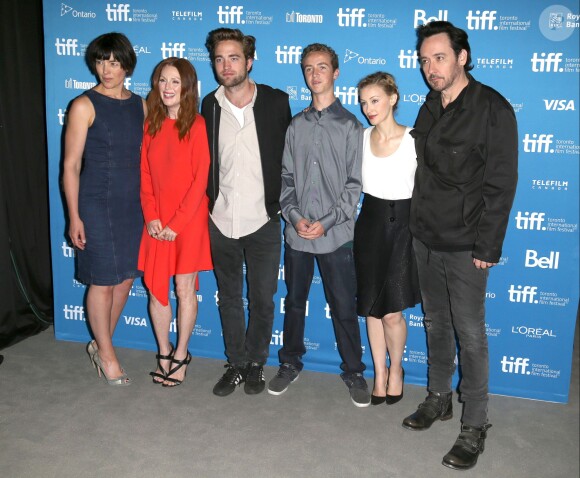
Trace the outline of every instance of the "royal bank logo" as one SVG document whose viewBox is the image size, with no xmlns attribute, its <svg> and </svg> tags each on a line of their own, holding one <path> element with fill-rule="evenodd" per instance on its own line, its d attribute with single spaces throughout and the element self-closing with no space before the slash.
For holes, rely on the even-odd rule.
<svg viewBox="0 0 580 478">
<path fill-rule="evenodd" d="M 60 12 L 60 17 L 64 16 L 69 15 L 75 18 L 92 19 L 97 17 L 96 13 L 91 11 L 84 11 L 78 10 L 66 4 L 61 3 Z"/>
<path fill-rule="evenodd" d="M 164 59 L 171 57 L 185 58 L 186 44 L 181 42 L 174 42 L 176 43 L 168 42 L 163 42 L 160 48 L 163 60 Z"/>
<path fill-rule="evenodd" d="M 298 87 L 296 86 L 288 86 L 287 85 L 286 90 L 287 95 L 288 93 L 289 99 L 294 101 L 298 100 Z"/>
<path fill-rule="evenodd" d="M 426 24 L 432 21 L 448 21 L 448 10 L 438 10 L 437 15 L 432 16 L 428 16 L 427 12 L 424 10 L 416 9 L 414 12 L 414 23 L 413 25 L 416 29 L 418 26 Z"/>
<path fill-rule="evenodd" d="M 305 14 L 295 11 L 290 12 L 286 12 L 285 17 L 287 23 L 316 23 L 320 24 L 324 22 L 323 15 L 319 14 Z"/>
<path fill-rule="evenodd" d="M 386 65 L 386 59 L 378 57 L 374 58 L 361 55 L 357 52 L 353 51 L 349 49 L 346 49 L 343 61 L 343 63 L 348 63 L 346 62 L 354 61 L 359 64 L 370 65 Z"/>
<path fill-rule="evenodd" d="M 569 9 L 562 5 L 551 5 L 543 10 L 539 18 L 539 25 L 541 33 L 549 40 L 558 42 L 565 40 L 571 36 L 576 29 L 580 28 L 580 14 L 574 13 Z"/>
<path fill-rule="evenodd" d="M 242 19 L 242 15 L 244 14 L 244 7 L 240 5 L 225 6 L 219 5 L 217 12 L 218 19 L 218 23 L 223 24 L 245 24 L 245 20 Z"/>
</svg>

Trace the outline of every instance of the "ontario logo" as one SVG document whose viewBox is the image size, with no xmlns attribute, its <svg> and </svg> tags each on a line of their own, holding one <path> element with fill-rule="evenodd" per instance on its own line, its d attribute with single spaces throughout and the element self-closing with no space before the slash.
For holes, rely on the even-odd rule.
<svg viewBox="0 0 580 478">
<path fill-rule="evenodd" d="M 343 63 L 347 63 L 351 61 L 354 61 L 359 64 L 370 65 L 386 65 L 386 59 L 378 57 L 367 57 L 360 54 L 359 53 L 349 49 L 345 49 L 345 54 L 343 59 Z"/>
<path fill-rule="evenodd" d="M 96 13 L 91 11 L 81 11 L 74 8 L 66 4 L 61 3 L 60 12 L 60 17 L 64 16 L 69 15 L 75 18 L 93 19 L 97 17 Z"/>
</svg>

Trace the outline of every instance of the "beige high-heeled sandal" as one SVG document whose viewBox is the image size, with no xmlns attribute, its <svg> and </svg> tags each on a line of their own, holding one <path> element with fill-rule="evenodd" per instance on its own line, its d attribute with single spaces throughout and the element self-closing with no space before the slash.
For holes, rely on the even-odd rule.
<svg viewBox="0 0 580 478">
<path fill-rule="evenodd" d="M 99 377 L 104 376 L 108 384 L 114 386 L 126 386 L 131 385 L 132 381 L 127 375 L 121 367 L 121 371 L 124 373 L 119 377 L 113 378 L 109 378 L 104 370 L 104 369 L 98 352 L 93 355 L 93 361 L 97 369 Z"/>
</svg>

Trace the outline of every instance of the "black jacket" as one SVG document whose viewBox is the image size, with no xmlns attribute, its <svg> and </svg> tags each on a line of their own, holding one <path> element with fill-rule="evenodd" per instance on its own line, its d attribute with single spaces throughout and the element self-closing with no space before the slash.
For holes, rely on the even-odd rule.
<svg viewBox="0 0 580 478">
<path fill-rule="evenodd" d="M 410 226 L 413 236 L 433 250 L 446 251 L 460 251 L 471 250 L 474 258 L 489 262 L 498 262 L 501 252 L 517 182 L 518 137 L 516 119 L 511 105 L 498 92 L 478 82 L 468 75 L 469 83 L 464 93 L 457 101 L 457 105 L 440 115 L 442 106 L 439 92 L 430 92 L 419 112 L 412 135 L 415 139 L 418 164 L 412 201 Z"/>
<path fill-rule="evenodd" d="M 291 112 L 287 94 L 281 91 L 262 84 L 256 84 L 258 90 L 254 107 L 254 114 L 264 182 L 265 200 L 265 205 L 267 213 L 270 218 L 275 217 L 280 211 L 279 199 L 281 190 L 281 166 L 284 147 L 286 130 L 291 120 Z M 205 97 L 202 102 L 201 113 L 206 122 L 210 152 L 210 165 L 207 192 L 209 199 L 209 209 L 211 213 L 219 193 L 219 133 L 221 109 L 215 95 L 216 89 Z"/>
</svg>

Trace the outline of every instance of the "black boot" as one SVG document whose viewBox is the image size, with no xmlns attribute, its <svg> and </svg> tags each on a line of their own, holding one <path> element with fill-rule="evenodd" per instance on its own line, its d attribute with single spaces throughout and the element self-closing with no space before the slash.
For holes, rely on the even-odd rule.
<svg viewBox="0 0 580 478">
<path fill-rule="evenodd" d="M 453 415 L 452 408 L 452 392 L 445 393 L 429 392 L 427 398 L 419 406 L 416 412 L 404 419 L 402 426 L 407 429 L 414 430 L 426 430 L 437 420 L 447 420 L 451 419 Z"/>
<path fill-rule="evenodd" d="M 491 423 L 480 427 L 475 427 L 468 425 L 462 424 L 460 433 L 453 447 L 443 458 L 442 464 L 450 468 L 458 470 L 466 470 L 475 466 L 477 462 L 479 454 L 483 453 L 487 431 L 491 427 Z"/>
</svg>

